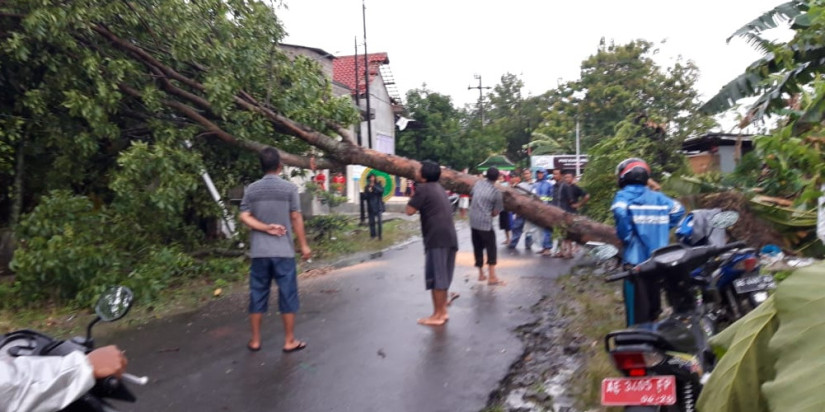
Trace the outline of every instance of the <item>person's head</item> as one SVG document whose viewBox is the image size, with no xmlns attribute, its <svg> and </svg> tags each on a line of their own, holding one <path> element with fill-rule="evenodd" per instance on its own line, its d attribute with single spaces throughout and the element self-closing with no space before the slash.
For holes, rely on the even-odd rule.
<svg viewBox="0 0 825 412">
<path fill-rule="evenodd" d="M 531 169 L 524 169 L 522 172 L 522 179 L 526 182 L 530 182 L 532 178 L 532 172 L 529 170 Z"/>
<path fill-rule="evenodd" d="M 498 179 L 500 174 L 499 170 L 495 167 L 492 167 L 488 168 L 485 174 L 485 176 L 489 181 L 494 182 Z"/>
<path fill-rule="evenodd" d="M 568 184 L 572 184 L 574 181 L 574 174 L 571 170 L 566 170 L 562 172 L 563 181 Z"/>
<path fill-rule="evenodd" d="M 557 168 L 552 169 L 552 173 L 554 181 L 559 182 L 562 180 L 562 173 L 561 169 Z"/>
<path fill-rule="evenodd" d="M 547 175 L 547 170 L 543 168 L 540 168 L 536 170 L 536 180 L 538 181 L 546 179 Z"/>
<path fill-rule="evenodd" d="M 281 162 L 280 161 L 280 154 L 276 149 L 272 148 L 267 148 L 260 152 L 259 156 L 262 169 L 263 173 L 276 173 L 280 171 Z"/>
<path fill-rule="evenodd" d="M 421 167 L 419 173 L 423 180 L 427 182 L 436 182 L 439 180 L 441 173 L 441 168 L 435 161 L 426 160 L 421 162 Z"/>
<path fill-rule="evenodd" d="M 376 183 L 377 179 L 376 175 L 373 173 L 369 173 L 367 177 L 368 184 L 373 185 Z"/>
<path fill-rule="evenodd" d="M 646 185 L 650 177 L 650 167 L 645 161 L 639 158 L 628 158 L 617 165 L 616 172 L 619 187 L 624 187 L 630 184 Z"/>
</svg>

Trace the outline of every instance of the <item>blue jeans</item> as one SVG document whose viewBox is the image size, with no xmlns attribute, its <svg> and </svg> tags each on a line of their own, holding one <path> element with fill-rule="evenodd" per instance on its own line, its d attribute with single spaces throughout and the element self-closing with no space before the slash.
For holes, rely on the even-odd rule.
<svg viewBox="0 0 825 412">
<path fill-rule="evenodd" d="M 516 248 L 527 223 L 523 217 L 514 214 L 511 226 L 512 234 L 511 240 L 508 247 L 512 249 Z M 525 232 L 525 248 L 529 249 L 532 245 L 533 241 L 532 236 L 532 231 Z"/>
<path fill-rule="evenodd" d="M 552 249 L 553 245 L 552 238 L 552 229 L 542 229 L 543 233 L 542 248 L 545 249 Z"/>
</svg>

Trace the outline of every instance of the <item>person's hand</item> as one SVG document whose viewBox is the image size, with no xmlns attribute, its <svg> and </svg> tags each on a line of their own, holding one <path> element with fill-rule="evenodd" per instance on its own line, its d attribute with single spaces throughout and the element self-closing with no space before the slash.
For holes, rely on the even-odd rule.
<svg viewBox="0 0 825 412">
<path fill-rule="evenodd" d="M 111 345 L 94 350 L 86 356 L 92 366 L 95 379 L 101 379 L 111 376 L 120 377 L 126 369 L 128 362 L 123 352 L 113 345 Z"/>
<path fill-rule="evenodd" d="M 277 237 L 284 236 L 286 233 L 286 227 L 282 225 L 276 224 L 268 224 L 266 229 L 265 232 L 273 236 L 279 236 Z"/>
<path fill-rule="evenodd" d="M 311 257 L 311 250 L 309 246 L 304 244 L 301 248 L 301 255 L 303 260 L 309 260 Z"/>
</svg>

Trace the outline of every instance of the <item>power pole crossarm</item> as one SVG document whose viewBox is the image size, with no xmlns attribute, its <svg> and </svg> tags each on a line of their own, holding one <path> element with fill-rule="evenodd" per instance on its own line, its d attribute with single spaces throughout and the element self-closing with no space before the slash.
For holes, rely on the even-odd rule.
<svg viewBox="0 0 825 412">
<path fill-rule="evenodd" d="M 483 86 L 482 81 L 482 77 L 479 75 L 474 75 L 474 78 L 478 80 L 478 86 L 468 86 L 468 90 L 475 89 L 479 89 L 479 99 L 478 103 L 481 123 L 481 127 L 484 128 L 483 98 L 483 90 L 492 88 L 489 86 Z"/>
</svg>

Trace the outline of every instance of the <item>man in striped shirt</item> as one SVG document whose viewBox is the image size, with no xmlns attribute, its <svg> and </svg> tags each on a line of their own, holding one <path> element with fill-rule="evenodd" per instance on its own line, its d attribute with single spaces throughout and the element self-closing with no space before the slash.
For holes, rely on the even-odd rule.
<svg viewBox="0 0 825 412">
<path fill-rule="evenodd" d="M 475 259 L 475 265 L 479 271 L 479 281 L 487 281 L 489 285 L 501 285 L 505 284 L 495 275 L 495 268 L 497 261 L 497 247 L 495 233 L 493 229 L 493 220 L 503 209 L 503 203 L 502 194 L 494 185 L 499 176 L 498 168 L 490 167 L 485 174 L 486 179 L 478 180 L 471 190 L 472 201 L 470 209 L 470 221 L 472 241 Z M 483 268 L 483 259 L 485 248 L 487 252 L 487 261 L 489 277 L 485 276 Z"/>
</svg>

